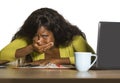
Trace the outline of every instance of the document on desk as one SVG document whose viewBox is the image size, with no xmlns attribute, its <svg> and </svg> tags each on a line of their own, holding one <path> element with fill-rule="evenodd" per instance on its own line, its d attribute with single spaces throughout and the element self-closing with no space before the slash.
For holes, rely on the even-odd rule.
<svg viewBox="0 0 120 83">
<path fill-rule="evenodd" d="M 50 63 L 49 63 L 46 65 L 42 66 L 38 65 L 40 66 L 33 65 L 29 65 L 17 67 L 18 68 L 75 68 L 75 66 L 71 65 L 58 65 Z"/>
</svg>

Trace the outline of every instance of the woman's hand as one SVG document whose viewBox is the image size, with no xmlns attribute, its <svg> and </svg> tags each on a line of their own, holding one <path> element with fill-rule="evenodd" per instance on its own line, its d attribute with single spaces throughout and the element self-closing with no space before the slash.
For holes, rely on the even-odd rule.
<svg viewBox="0 0 120 83">
<path fill-rule="evenodd" d="M 53 46 L 53 42 L 51 42 L 43 45 L 39 45 L 36 43 L 33 44 L 33 46 L 34 50 L 40 53 L 44 52 L 48 50 Z"/>
<path fill-rule="evenodd" d="M 37 65 L 44 66 L 50 63 L 54 64 L 58 64 L 56 65 L 61 64 L 70 64 L 70 62 L 69 58 L 63 58 L 59 59 L 44 59 L 36 61 L 34 61 L 30 63 L 26 63 L 26 64 L 31 65 Z"/>
<path fill-rule="evenodd" d="M 24 64 L 27 65 L 37 65 L 44 66 L 50 63 L 54 64 L 58 64 L 58 60 L 56 59 L 42 59 L 44 60 L 40 60 L 29 63 Z"/>
<path fill-rule="evenodd" d="M 48 50 L 55 45 L 54 44 L 53 42 L 52 42 L 41 44 L 40 39 L 39 41 L 37 37 L 34 37 L 33 40 L 33 44 L 32 45 L 35 51 L 40 52 L 38 53 L 42 53 Z"/>
</svg>

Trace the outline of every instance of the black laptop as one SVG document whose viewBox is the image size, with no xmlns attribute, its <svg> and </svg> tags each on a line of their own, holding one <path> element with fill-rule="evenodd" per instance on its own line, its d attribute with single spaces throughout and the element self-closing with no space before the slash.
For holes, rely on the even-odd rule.
<svg viewBox="0 0 120 83">
<path fill-rule="evenodd" d="M 96 69 L 120 69 L 120 22 L 99 22 L 98 37 L 97 47 L 97 51 L 98 59 L 95 65 Z"/>
</svg>

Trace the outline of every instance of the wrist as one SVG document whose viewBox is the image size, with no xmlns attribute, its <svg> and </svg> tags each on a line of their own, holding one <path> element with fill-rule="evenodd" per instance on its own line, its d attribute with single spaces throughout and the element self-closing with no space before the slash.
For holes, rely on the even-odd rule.
<svg viewBox="0 0 120 83">
<path fill-rule="evenodd" d="M 58 59 L 51 59 L 52 62 L 50 63 L 59 64 L 70 64 L 70 62 L 69 58 L 62 58 Z"/>
<path fill-rule="evenodd" d="M 29 48 L 31 51 L 32 53 L 34 50 L 34 48 L 32 44 L 28 46 L 30 47 Z"/>
</svg>

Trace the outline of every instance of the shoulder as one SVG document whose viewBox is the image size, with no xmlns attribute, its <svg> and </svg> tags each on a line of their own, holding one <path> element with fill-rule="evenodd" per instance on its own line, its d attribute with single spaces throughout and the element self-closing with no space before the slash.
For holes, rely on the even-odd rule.
<svg viewBox="0 0 120 83">
<path fill-rule="evenodd" d="M 74 36 L 72 41 L 72 45 L 75 47 L 80 47 L 78 46 L 85 47 L 86 47 L 86 43 L 87 43 L 85 39 L 81 36 L 77 35 L 79 36 Z"/>
<path fill-rule="evenodd" d="M 79 51 L 83 52 L 82 51 L 84 52 L 87 51 L 86 44 L 87 46 L 86 42 L 87 43 L 85 39 L 81 36 L 74 36 L 72 43 L 72 45 L 74 49 L 74 50 L 79 52 Z"/>
<path fill-rule="evenodd" d="M 86 41 L 82 36 L 78 35 L 76 36 L 74 36 L 72 42 L 72 43 L 77 42 L 86 42 Z"/>
<path fill-rule="evenodd" d="M 18 41 L 27 41 L 27 39 L 25 38 L 17 38 L 15 39 L 11 42 Z"/>
<path fill-rule="evenodd" d="M 27 39 L 25 38 L 16 38 L 16 39 L 11 42 L 11 43 L 16 44 L 27 44 Z"/>
</svg>

